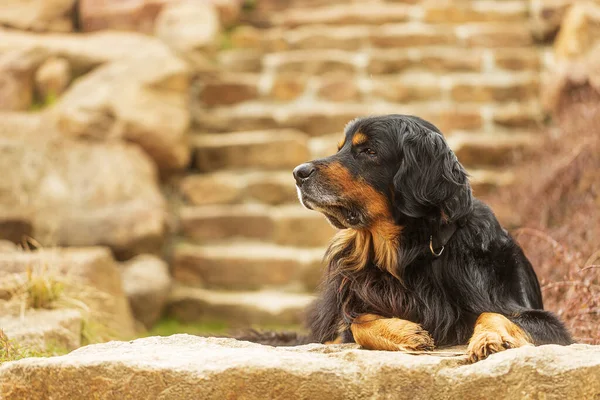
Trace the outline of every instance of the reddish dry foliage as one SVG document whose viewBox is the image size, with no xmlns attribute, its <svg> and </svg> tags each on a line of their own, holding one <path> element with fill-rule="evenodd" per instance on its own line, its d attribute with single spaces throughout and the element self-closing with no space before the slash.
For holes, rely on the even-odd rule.
<svg viewBox="0 0 600 400">
<path fill-rule="evenodd" d="M 548 140 L 537 156 L 519 169 L 520 181 L 489 202 L 502 208 L 510 207 L 512 213 L 518 213 L 520 228 L 513 232 L 534 266 L 543 286 L 544 301 L 546 308 L 559 314 L 579 342 L 600 344 L 600 94 L 587 85 L 571 86 L 564 90 L 554 118 L 557 127 L 548 131 Z"/>
</svg>

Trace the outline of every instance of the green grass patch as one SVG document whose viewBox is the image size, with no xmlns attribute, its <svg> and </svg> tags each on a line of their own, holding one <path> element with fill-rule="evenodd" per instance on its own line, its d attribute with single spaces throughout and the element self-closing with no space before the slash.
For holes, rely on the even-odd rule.
<svg viewBox="0 0 600 400">
<path fill-rule="evenodd" d="M 242 11 L 245 12 L 251 12 L 257 9 L 257 0 L 244 0 L 244 1 L 242 4 Z"/>
<path fill-rule="evenodd" d="M 223 336 L 229 331 L 229 327 L 225 322 L 221 321 L 194 323 L 184 323 L 172 318 L 166 318 L 161 320 L 150 329 L 144 336 L 169 336 L 175 334 L 184 333 L 203 336 L 219 335 Z"/>
<path fill-rule="evenodd" d="M 58 99 L 58 97 L 55 93 L 51 93 L 46 94 L 48 95 L 44 98 L 41 98 L 38 96 L 35 97 L 32 104 L 30 107 L 30 111 L 39 111 L 56 103 Z"/>
<path fill-rule="evenodd" d="M 52 343 L 45 343 L 45 347 L 41 349 L 34 346 L 27 346 L 16 343 L 7 337 L 1 329 L 0 332 L 0 364 L 6 362 L 19 360 L 24 358 L 35 357 L 49 357 L 63 355 L 69 352 L 66 348 Z"/>
<path fill-rule="evenodd" d="M 230 326 L 226 321 L 212 321 L 189 323 L 185 323 L 172 318 L 164 318 L 157 323 L 148 332 L 143 335 L 144 337 L 151 336 L 167 336 L 184 333 L 201 336 L 229 336 L 245 329 L 255 329 L 261 331 L 289 331 L 304 332 L 304 329 L 299 325 L 280 325 L 274 324 L 254 325 L 246 327 Z"/>
</svg>

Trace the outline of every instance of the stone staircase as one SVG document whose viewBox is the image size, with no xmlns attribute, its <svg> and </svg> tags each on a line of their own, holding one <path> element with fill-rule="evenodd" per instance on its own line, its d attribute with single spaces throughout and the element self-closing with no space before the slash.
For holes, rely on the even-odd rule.
<svg viewBox="0 0 600 400">
<path fill-rule="evenodd" d="M 168 311 L 184 321 L 208 321 L 222 318 L 235 325 L 297 322 L 320 278 L 323 249 L 334 231 L 319 214 L 301 208 L 297 200 L 291 170 L 300 163 L 333 153 L 346 122 L 360 115 L 393 113 L 414 114 L 436 123 L 471 174 L 475 195 L 482 196 L 512 181 L 511 165 L 527 156 L 529 150 L 540 141 L 536 133 L 545 120 L 538 99 L 540 75 L 550 61 L 543 46 L 536 44 L 531 33 L 527 0 L 400 1 L 297 1 L 257 1 L 257 9 L 246 17 L 249 23 L 235 28 L 223 38 L 224 48 L 218 54 L 218 72 L 198 80 L 193 97 L 193 170 L 180 181 L 180 240 L 174 247 L 172 268 L 177 284 Z"/>
</svg>

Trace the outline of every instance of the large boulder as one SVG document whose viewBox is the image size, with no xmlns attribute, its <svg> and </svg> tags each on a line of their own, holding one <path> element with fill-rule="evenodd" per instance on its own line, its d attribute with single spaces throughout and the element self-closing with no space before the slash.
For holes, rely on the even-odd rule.
<svg viewBox="0 0 600 400">
<path fill-rule="evenodd" d="M 218 13 L 213 6 L 205 2 L 187 2 L 175 2 L 166 6 L 157 18 L 155 28 L 155 35 L 166 43 L 171 48 L 194 64 L 202 64 L 204 60 L 204 53 L 214 51 L 219 44 L 220 34 L 220 25 Z"/>
<path fill-rule="evenodd" d="M 0 109 L 22 110 L 30 107 L 34 69 L 28 66 L 36 61 L 36 69 L 43 61 L 47 71 L 49 59 L 59 56 L 61 65 L 45 75 L 58 75 L 53 86 L 55 91 L 62 91 L 69 82 L 72 69 L 74 75 L 85 74 L 75 81 L 60 98 L 53 109 L 53 125 L 66 136 L 100 139 L 111 139 L 120 138 L 139 144 L 155 161 L 162 172 L 185 167 L 189 159 L 187 132 L 190 118 L 187 101 L 189 94 L 191 71 L 187 64 L 173 53 L 161 40 L 134 33 L 114 32 L 81 35 L 37 34 L 0 31 L 0 53 L 24 53 L 34 60 L 17 70 L 20 74 L 0 74 L 0 100 Z M 38 76 L 38 87 L 42 93 L 49 83 L 39 85 L 45 71 L 41 67 Z M 3 97 L 11 99 L 5 107 Z M 0 73 L 4 69 L 0 61 Z M 2 85 L 9 78 L 8 84 Z"/>
<path fill-rule="evenodd" d="M 43 52 L 28 50 L 14 50 L 3 54 L 0 51 L 0 110 L 19 111 L 27 110 L 32 106 L 34 95 L 34 76 L 36 69 L 41 63 L 44 57 Z"/>
<path fill-rule="evenodd" d="M 600 3 L 588 1 L 574 4 L 568 10 L 562 22 L 561 28 L 554 44 L 554 49 L 555 55 L 558 60 L 570 60 L 584 57 L 596 44 L 600 43 Z"/>
<path fill-rule="evenodd" d="M 134 322 L 121 282 L 120 272 L 108 248 L 95 248 L 79 248 L 40 250 L 32 252 L 8 251 L 0 252 L 0 288 L 6 288 L 5 298 L 0 305 L 0 311 L 4 314 L 18 313 L 21 307 L 29 307 L 31 299 L 38 299 L 50 292 L 52 286 L 58 288 L 52 291 L 56 297 L 46 296 L 45 305 L 49 307 L 62 307 L 78 308 L 86 325 L 88 339 L 129 338 L 135 334 Z M 36 318 L 41 333 L 45 329 L 42 322 L 48 314 L 32 314 L 30 318 Z M 77 342 L 69 341 L 67 347 L 74 347 Z M 43 285 L 48 291 L 42 292 L 39 285 Z M 21 329 L 32 331 L 31 324 L 29 330 L 22 324 Z"/>
<path fill-rule="evenodd" d="M 173 0 L 80 0 L 79 23 L 83 31 L 114 30 L 126 30 L 137 31 L 147 33 L 152 33 L 155 19 L 160 12 L 163 6 Z"/>
<path fill-rule="evenodd" d="M 73 30 L 73 17 L 76 0 L 2 0 L 0 3 L 0 25 L 3 25 L 18 29 L 38 31 L 46 31 L 67 32 Z"/>
<path fill-rule="evenodd" d="M 216 8 L 220 21 L 227 26 L 235 23 L 239 16 L 243 2 L 243 0 L 79 0 L 80 6 L 79 18 L 81 29 L 88 32 L 108 29 L 117 30 L 137 31 L 147 33 L 152 33 L 157 19 L 167 6 L 187 3 L 195 6 Z M 206 20 L 198 21 L 194 24 L 192 19 L 186 19 L 193 24 L 189 26 L 194 29 L 193 25 L 201 24 Z"/>
<path fill-rule="evenodd" d="M 63 138 L 44 126 L 44 117 L 33 115 L 27 117 L 10 113 L 0 115 L 0 169 L 5 172 L 0 182 L 0 218 L 6 216 L 7 220 L 0 222 L 0 226 L 13 226 L 13 231 L 7 229 L 8 240 L 21 241 L 21 235 L 28 233 L 27 224 L 32 225 L 31 236 L 44 246 L 59 245 L 78 246 L 101 245 L 110 246 L 121 259 L 137 254 L 158 251 L 163 240 L 166 216 L 166 205 L 158 186 L 157 170 L 148 158 L 137 146 L 116 142 L 107 143 L 71 140 Z"/>
<path fill-rule="evenodd" d="M 143 323 L 146 328 L 150 328 L 160 317 L 167 301 L 171 287 L 171 277 L 169 271 L 169 266 L 162 260 L 157 257 L 148 255 L 141 255 L 121 265 L 121 271 L 124 291 L 129 301 L 134 317 L 139 321 Z"/>
<path fill-rule="evenodd" d="M 82 398 L 117 398 L 140 399 L 160 398 L 195 399 L 227 399 L 232 398 L 255 399 L 388 399 L 483 399 L 550 398 L 591 399 L 600 396 L 600 347 L 587 345 L 526 347 L 498 353 L 476 364 L 464 365 L 465 356 L 411 355 L 395 352 L 361 350 L 355 345 L 315 345 L 276 348 L 227 339 L 203 338 L 186 335 L 177 335 L 165 338 L 153 337 L 127 342 L 114 342 L 82 348 L 62 357 L 28 359 L 7 363 L 0 367 L 0 395 L 7 399 Z"/>
<path fill-rule="evenodd" d="M 538 40 L 545 40 L 551 38 L 559 29 L 564 16 L 574 1 L 575 0 L 529 0 L 529 9 L 532 32 Z"/>
<path fill-rule="evenodd" d="M 189 82 L 188 69 L 184 62 L 170 54 L 143 55 L 132 57 L 104 65 L 74 82 L 58 101 L 54 111 L 58 130 L 66 136 L 92 138 L 105 140 L 119 138 L 139 144 L 154 160 L 161 170 L 173 170 L 185 167 L 189 159 L 189 150 L 187 140 L 187 132 L 190 118 L 187 103 Z"/>
<path fill-rule="evenodd" d="M 77 74 L 84 73 L 102 64 L 114 61 L 119 61 L 133 57 L 173 57 L 172 53 L 162 41 L 153 37 L 132 32 L 101 32 L 89 34 L 72 35 L 52 33 L 44 34 L 38 34 L 9 30 L 0 30 L 0 53 L 5 53 L 13 51 L 18 51 L 36 54 L 41 53 L 49 57 L 54 56 L 62 57 L 68 61 Z"/>
</svg>

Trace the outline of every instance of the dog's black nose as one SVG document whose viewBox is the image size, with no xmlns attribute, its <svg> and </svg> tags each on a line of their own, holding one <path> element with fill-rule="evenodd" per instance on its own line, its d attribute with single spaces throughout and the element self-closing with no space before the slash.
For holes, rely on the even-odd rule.
<svg viewBox="0 0 600 400">
<path fill-rule="evenodd" d="M 301 186 L 303 182 L 307 180 L 315 171 L 315 166 L 311 163 L 305 163 L 296 167 L 293 171 L 293 175 L 295 179 L 298 186 Z"/>
</svg>

